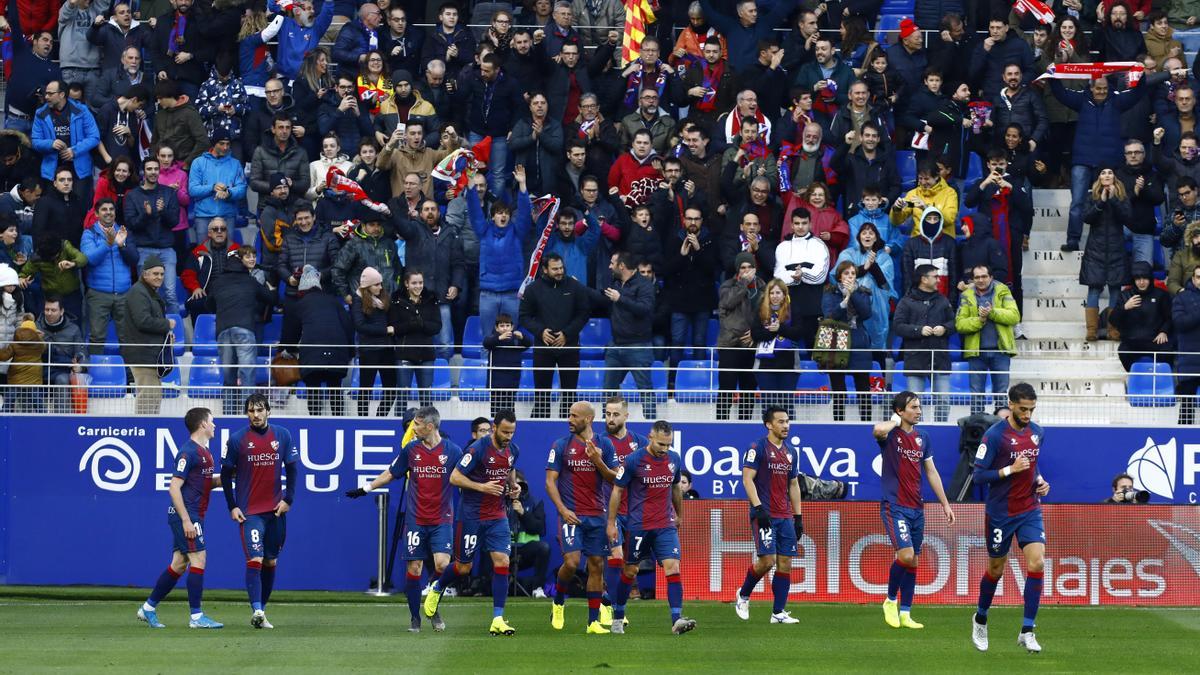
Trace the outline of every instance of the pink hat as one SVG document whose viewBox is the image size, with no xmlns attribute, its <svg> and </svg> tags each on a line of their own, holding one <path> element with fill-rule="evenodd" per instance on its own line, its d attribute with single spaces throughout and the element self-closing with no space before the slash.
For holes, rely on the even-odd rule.
<svg viewBox="0 0 1200 675">
<path fill-rule="evenodd" d="M 908 18 L 904 18 L 900 24 L 900 35 L 901 39 L 905 39 L 919 30 L 914 21 Z"/>
<path fill-rule="evenodd" d="M 383 280 L 381 273 L 373 267 L 365 267 L 360 276 L 359 288 L 366 288 L 378 284 L 382 284 Z"/>
</svg>

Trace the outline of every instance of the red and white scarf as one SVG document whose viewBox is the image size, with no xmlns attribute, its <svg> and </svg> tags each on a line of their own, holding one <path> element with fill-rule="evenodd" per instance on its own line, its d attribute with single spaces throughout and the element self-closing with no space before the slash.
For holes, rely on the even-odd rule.
<svg viewBox="0 0 1200 675">
<path fill-rule="evenodd" d="M 541 233 L 537 244 L 530 256 L 528 271 L 518 290 L 518 296 L 522 298 L 525 288 L 536 279 L 540 268 L 540 263 L 547 243 L 556 226 L 556 218 L 561 202 L 560 198 L 548 194 L 531 200 L 533 208 L 532 219 L 536 223 L 542 215 L 548 213 L 545 225 Z"/>
<path fill-rule="evenodd" d="M 1050 65 L 1045 73 L 1035 79 L 1084 80 L 1094 80 L 1112 74 L 1124 72 L 1128 73 L 1127 79 L 1130 87 L 1137 86 L 1145 72 L 1145 66 L 1138 62 L 1094 62 L 1090 63 L 1054 63 Z"/>
<path fill-rule="evenodd" d="M 1055 14 L 1051 8 L 1038 0 L 1016 0 L 1013 6 L 1013 10 L 1017 13 L 1022 15 L 1030 13 L 1043 24 L 1048 25 L 1053 25 L 1055 18 Z"/>
<path fill-rule="evenodd" d="M 743 122 L 743 118 L 736 106 L 726 118 L 725 125 L 725 130 L 727 142 L 732 143 L 740 138 L 740 130 Z M 760 136 L 765 142 L 769 143 L 770 139 L 771 123 L 764 115 L 761 110 L 755 110 L 755 118 L 759 124 Z"/>
</svg>

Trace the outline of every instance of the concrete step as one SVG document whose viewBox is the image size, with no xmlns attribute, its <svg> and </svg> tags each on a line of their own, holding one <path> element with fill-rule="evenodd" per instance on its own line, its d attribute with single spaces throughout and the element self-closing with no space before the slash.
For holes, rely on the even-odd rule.
<svg viewBox="0 0 1200 675">
<path fill-rule="evenodd" d="M 1065 229 L 1062 231 L 1040 231 L 1035 229 L 1029 236 L 1029 244 L 1030 250 L 1058 250 L 1066 241 Z M 1080 248 L 1082 248 L 1087 236 L 1086 229 L 1081 239 Z"/>
<path fill-rule="evenodd" d="M 1016 358 L 1011 361 L 1011 372 L 1013 377 L 1034 378 L 1052 378 L 1072 380 L 1085 380 L 1101 378 L 1124 378 L 1126 374 L 1119 360 L 1114 355 L 1106 358 L 1090 360 L 1085 367 L 1081 367 L 1079 358 L 1052 358 L 1036 359 Z"/>
<path fill-rule="evenodd" d="M 1052 377 L 1043 377 L 1035 379 L 1019 380 L 1015 376 L 1012 381 L 1028 381 L 1039 393 L 1067 395 L 1125 396 L 1125 377 L 1115 378 L 1071 379 L 1060 379 Z"/>
<path fill-rule="evenodd" d="M 1070 190 L 1033 190 L 1033 198 L 1034 214 L 1032 232 L 1066 232 L 1070 205 Z"/>
<path fill-rule="evenodd" d="M 1088 369 L 1097 361 L 1104 361 L 1114 358 L 1117 352 L 1117 343 L 1108 341 L 1087 342 L 1081 338 L 1067 337 L 1040 338 L 1031 336 L 1030 338 L 1016 341 L 1019 360 L 1068 359 L 1075 361 L 1086 361 Z M 1024 325 L 1027 333 L 1030 326 L 1038 326 L 1043 322 L 1031 322 Z"/>
<path fill-rule="evenodd" d="M 1082 316 L 1076 321 L 1029 321 L 1023 322 L 1023 327 L 1028 340 L 1058 339 L 1063 340 L 1081 340 L 1085 337 L 1086 331 Z"/>
<path fill-rule="evenodd" d="M 1078 282 L 1078 269 L 1066 273 L 1032 275 L 1023 273 L 1023 287 L 1027 298 L 1035 296 L 1068 298 L 1073 297 L 1086 297 L 1087 288 Z"/>
<path fill-rule="evenodd" d="M 1032 249 L 1024 253 L 1022 275 L 1024 280 L 1032 276 L 1078 274 L 1083 256 L 1083 251 L 1069 252 L 1062 252 L 1056 247 L 1052 249 Z"/>
</svg>

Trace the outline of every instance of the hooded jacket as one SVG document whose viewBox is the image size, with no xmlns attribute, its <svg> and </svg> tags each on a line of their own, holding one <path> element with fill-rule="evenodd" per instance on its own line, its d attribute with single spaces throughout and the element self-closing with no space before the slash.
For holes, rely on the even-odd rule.
<svg viewBox="0 0 1200 675">
<path fill-rule="evenodd" d="M 100 50 L 88 40 L 89 32 L 96 18 L 108 10 L 112 0 L 97 0 L 85 8 L 76 7 L 73 3 L 64 1 L 59 9 L 58 20 L 59 61 L 62 68 L 93 69 L 100 67 Z"/>
<path fill-rule="evenodd" d="M 88 359 L 87 351 L 84 345 L 85 339 L 78 323 L 71 316 L 64 313 L 58 324 L 47 324 L 44 315 L 38 318 L 36 324 L 49 348 L 48 361 L 52 364 L 49 368 L 50 382 L 57 374 L 69 372 L 73 360 L 82 366 L 86 366 Z"/>
<path fill-rule="evenodd" d="M 92 178 L 93 168 L 90 152 L 99 145 L 100 135 L 93 115 L 84 105 L 68 98 L 63 112 L 68 115 L 70 132 L 70 146 L 74 153 L 73 163 L 76 180 Z M 42 155 L 41 176 L 48 181 L 52 181 L 59 161 L 59 154 L 53 147 L 56 140 L 54 122 L 49 103 L 39 107 L 34 116 L 31 135 L 33 148 Z"/>
<path fill-rule="evenodd" d="M 1133 264 L 1133 275 L 1150 278 L 1151 282 L 1145 291 L 1140 291 L 1135 284 L 1122 291 L 1118 302 L 1110 314 L 1109 322 L 1120 329 L 1122 343 L 1133 343 L 1132 348 L 1140 350 L 1150 346 L 1139 346 L 1151 341 L 1161 332 L 1170 336 L 1174 334 L 1171 312 L 1171 297 L 1169 293 L 1153 283 L 1152 271 L 1149 263 L 1140 261 Z M 1124 305 L 1134 296 L 1141 297 L 1141 305 L 1128 309 Z"/>
<path fill-rule="evenodd" d="M 86 35 L 87 41 L 99 49 L 99 67 L 105 71 L 121 67 L 121 55 L 126 48 L 135 47 L 142 51 L 151 48 L 151 36 L 150 27 L 136 19 L 132 20 L 128 31 L 123 31 L 113 16 L 102 24 L 92 24 Z"/>
<path fill-rule="evenodd" d="M 127 238 L 126 245 L 122 247 L 115 243 L 109 244 L 100 226 L 93 226 L 84 231 L 82 239 L 81 251 L 86 257 L 88 262 L 84 272 L 88 288 L 101 293 L 114 294 L 124 294 L 130 289 L 133 276 L 138 267 L 139 252 L 132 237 Z"/>
<path fill-rule="evenodd" d="M 1016 356 L 1015 340 L 1013 327 L 1021 320 L 1019 309 L 1009 288 L 1001 282 L 993 280 L 990 291 L 992 295 L 991 310 L 986 320 L 979 316 L 978 296 L 973 284 L 961 293 L 958 311 L 955 320 L 955 330 L 963 336 L 962 353 L 964 358 L 972 358 L 979 355 L 981 342 L 981 334 L 987 321 L 993 322 L 997 335 L 997 350 L 1011 356 Z"/>
<path fill-rule="evenodd" d="M 468 188 L 464 193 L 471 227 L 479 240 L 479 288 L 485 291 L 506 293 L 518 290 L 525 276 L 525 266 L 524 245 L 532 229 L 531 204 L 528 192 L 518 192 L 516 210 L 506 227 L 499 227 L 485 215 L 477 191 Z"/>
<path fill-rule="evenodd" d="M 193 203 L 192 214 L 194 218 L 206 218 L 223 217 L 232 224 L 237 214 L 238 203 L 244 198 L 247 186 L 242 165 L 231 153 L 219 158 L 210 150 L 204 153 L 192 163 L 189 175 L 189 193 Z M 220 200 L 216 199 L 215 187 L 216 183 L 222 183 L 229 188 L 230 195 L 228 199 Z"/>
<path fill-rule="evenodd" d="M 279 344 L 291 347 L 299 344 L 298 352 L 302 377 L 316 370 L 334 370 L 344 374 L 351 361 L 354 341 L 354 332 L 349 313 L 339 297 L 316 287 L 300 293 L 295 301 L 284 305 L 283 326 Z"/>
<path fill-rule="evenodd" d="M 47 345 L 43 338 L 43 334 L 32 320 L 26 320 L 19 324 L 11 341 L 0 348 L 0 361 L 11 361 L 7 374 L 7 385 L 12 386 L 23 386 L 44 384 L 42 363 L 47 350 Z"/>
<path fill-rule="evenodd" d="M 938 292 L 949 298 L 955 289 L 955 285 L 950 278 L 958 271 L 956 243 L 953 238 L 945 234 L 940 223 L 936 226 L 926 222 L 931 213 L 942 214 L 938 208 L 930 205 L 921 213 L 919 233 L 906 242 L 903 249 L 903 276 L 909 289 L 916 288 L 917 280 L 914 272 L 917 266 L 927 263 L 938 268 Z"/>
<path fill-rule="evenodd" d="M 335 290 L 341 297 L 357 295 L 359 279 L 365 267 L 372 267 L 382 274 L 384 291 L 389 297 L 397 290 L 399 278 L 402 270 L 397 253 L 395 240 L 385 234 L 375 237 L 368 236 L 361 226 L 355 228 L 351 235 L 339 252 L 331 270 L 332 282 Z"/>
<path fill-rule="evenodd" d="M 967 237 L 961 244 L 958 253 L 959 263 L 957 280 L 971 285 L 975 265 L 988 264 L 994 278 L 1000 280 L 1007 279 L 1009 275 L 1007 254 L 993 236 L 990 217 L 984 212 L 976 212 L 963 217 L 963 229 Z"/>
<path fill-rule="evenodd" d="M 936 207 L 943 217 L 943 232 L 950 237 L 955 237 L 955 227 L 959 206 L 959 196 L 955 189 L 939 177 L 933 186 L 929 188 L 918 186 L 907 192 L 904 197 L 905 201 L 898 206 L 893 206 L 890 213 L 891 222 L 896 225 L 902 225 L 910 219 L 914 221 L 912 236 L 918 236 L 920 228 L 915 226 L 915 222 L 925 210 L 906 204 L 919 199 L 929 206 Z"/>
</svg>

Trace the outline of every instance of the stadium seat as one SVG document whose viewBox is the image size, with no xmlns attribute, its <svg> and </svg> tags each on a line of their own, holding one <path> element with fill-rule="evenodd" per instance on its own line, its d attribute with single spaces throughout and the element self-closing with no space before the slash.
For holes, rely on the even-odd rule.
<svg viewBox="0 0 1200 675">
<path fill-rule="evenodd" d="M 796 388 L 800 392 L 799 403 L 807 405 L 828 404 L 832 399 L 830 392 L 831 387 L 829 374 L 819 370 L 815 361 L 805 360 L 800 362 Z"/>
<path fill-rule="evenodd" d="M 969 155 L 968 166 L 965 181 L 965 185 L 969 185 L 983 178 L 983 166 L 982 161 L 977 153 L 971 152 Z"/>
<path fill-rule="evenodd" d="M 970 393 L 970 364 L 965 361 L 953 361 L 950 379 L 950 389 L 951 393 L 950 400 L 951 405 L 970 405 L 972 397 Z M 989 373 L 985 379 L 984 392 L 991 390 L 991 377 Z M 986 408 L 991 409 L 989 404 Z"/>
<path fill-rule="evenodd" d="M 854 382 L 853 375 L 847 374 L 845 377 L 847 396 L 847 403 L 857 403 L 858 399 L 858 391 Z M 873 361 L 871 371 L 869 375 L 870 378 L 883 378 L 879 362 Z M 872 400 L 873 404 L 878 404 L 882 403 L 885 396 L 879 395 L 873 395 Z"/>
<path fill-rule="evenodd" d="M 260 355 L 256 360 L 257 367 L 255 371 L 254 382 L 255 386 L 264 387 L 269 385 L 269 371 L 270 361 L 269 357 Z"/>
<path fill-rule="evenodd" d="M 517 397 L 517 401 L 533 401 L 535 388 L 533 375 L 534 371 L 531 358 L 522 359 L 521 369 L 522 367 L 521 377 Z M 559 374 L 556 369 L 553 375 L 551 394 L 551 399 L 556 401 L 559 397 Z"/>
<path fill-rule="evenodd" d="M 594 318 L 589 320 L 580 333 L 579 340 L 581 351 L 580 360 L 603 360 L 605 349 L 611 341 L 611 325 L 609 320 L 604 318 Z"/>
<path fill-rule="evenodd" d="M 173 350 L 176 357 L 182 356 L 186 347 L 186 336 L 185 329 L 181 315 L 177 314 L 167 314 L 166 317 L 175 321 L 175 325 L 173 330 L 174 336 L 174 343 Z"/>
<path fill-rule="evenodd" d="M 958 361 L 962 360 L 962 337 L 960 333 L 954 332 L 949 335 L 948 342 L 948 347 L 952 361 Z"/>
<path fill-rule="evenodd" d="M 663 404 L 667 399 L 666 393 L 667 387 L 667 372 L 662 361 L 656 361 L 652 364 L 651 379 L 653 391 L 653 401 Z M 631 373 L 626 375 L 621 387 L 621 391 L 626 400 L 632 402 L 643 401 L 642 394 L 638 389 Z"/>
<path fill-rule="evenodd" d="M 110 320 L 107 327 L 107 331 L 104 346 L 104 354 L 109 355 L 120 355 L 120 343 L 116 323 Z"/>
<path fill-rule="evenodd" d="M 904 14 L 882 13 L 876 27 L 876 40 L 881 46 L 886 47 L 899 41 L 899 36 L 898 31 L 902 20 L 906 18 Z M 911 16 L 911 3 L 909 11 Z"/>
<path fill-rule="evenodd" d="M 482 354 L 482 340 L 483 336 L 481 330 L 480 319 L 478 315 L 467 316 L 464 327 L 461 354 L 464 359 L 480 359 Z"/>
<path fill-rule="evenodd" d="M 716 347 L 719 335 L 720 326 L 718 318 L 710 318 L 708 322 L 706 336 L 706 340 L 705 344 L 709 347 Z"/>
<path fill-rule="evenodd" d="M 433 361 L 433 401 L 449 401 L 452 397 L 452 382 L 450 366 L 446 359 L 438 358 Z"/>
<path fill-rule="evenodd" d="M 716 387 L 716 379 L 712 361 L 684 360 L 679 363 L 676 375 L 676 401 L 680 403 L 712 403 L 715 399 L 713 392 Z"/>
<path fill-rule="evenodd" d="M 578 398 L 596 403 L 602 402 L 606 397 L 606 393 L 603 387 L 605 375 L 604 360 L 582 360 L 581 365 L 578 393 Z"/>
<path fill-rule="evenodd" d="M 904 371 L 905 366 L 905 362 L 901 360 L 894 363 L 894 370 L 892 373 L 892 383 L 890 391 L 897 393 L 908 390 L 907 377 Z"/>
<path fill-rule="evenodd" d="M 101 354 L 103 355 L 90 355 L 88 373 L 92 379 L 88 391 L 89 397 L 102 399 L 121 398 L 125 396 L 127 380 L 124 362 L 121 356 L 117 355 Z"/>
<path fill-rule="evenodd" d="M 264 345 L 273 345 L 279 343 L 281 336 L 283 319 L 282 314 L 272 314 L 270 321 L 266 322 L 263 327 L 262 340 Z M 259 350 L 260 355 L 268 355 L 270 347 L 262 346 Z"/>
<path fill-rule="evenodd" d="M 202 314 L 194 317 L 192 353 L 197 357 L 214 357 L 218 356 L 215 314 Z"/>
<path fill-rule="evenodd" d="M 901 183 L 903 189 L 907 191 L 915 187 L 917 180 L 917 169 L 915 152 L 911 151 L 895 151 L 895 158 L 897 169 Z"/>
<path fill-rule="evenodd" d="M 213 399 L 221 397 L 221 388 L 223 384 L 223 376 L 216 356 L 195 356 L 188 370 L 188 376 L 187 397 L 192 398 L 198 398 Z"/>
<path fill-rule="evenodd" d="M 486 361 L 479 359 L 464 358 L 460 370 L 460 378 L 458 394 L 461 401 L 486 401 L 490 398 L 489 375 Z"/>
<path fill-rule="evenodd" d="M 1130 405 L 1134 407 L 1175 407 L 1174 378 L 1169 364 L 1162 362 L 1155 363 L 1148 359 L 1143 359 L 1133 364 L 1127 382 L 1127 391 Z"/>
<path fill-rule="evenodd" d="M 181 368 L 177 366 L 166 376 L 162 380 L 162 395 L 163 399 L 174 399 L 179 397 L 181 393 Z"/>
<path fill-rule="evenodd" d="M 176 298 L 181 314 L 185 316 L 187 315 L 187 310 L 185 304 L 190 295 L 186 290 L 180 277 L 175 280 Z M 183 261 L 180 261 L 177 266 L 178 271 L 183 269 Z"/>
</svg>

